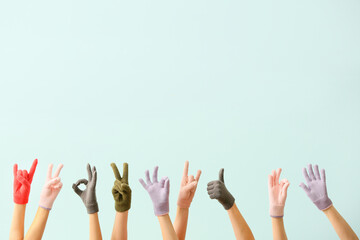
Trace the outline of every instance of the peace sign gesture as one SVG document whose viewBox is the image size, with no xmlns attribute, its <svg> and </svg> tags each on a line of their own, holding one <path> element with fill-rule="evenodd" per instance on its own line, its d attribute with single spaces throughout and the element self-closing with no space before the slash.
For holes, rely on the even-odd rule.
<svg viewBox="0 0 360 240">
<path fill-rule="evenodd" d="M 113 170 L 115 176 L 115 180 L 114 185 L 112 189 L 112 193 L 115 201 L 115 207 L 116 211 L 120 212 L 124 212 L 129 210 L 131 206 L 131 190 L 128 184 L 128 163 L 123 163 L 123 176 L 122 178 L 117 167 L 115 163 L 111 163 L 111 166 Z"/>
<path fill-rule="evenodd" d="M 201 172 L 201 170 L 198 170 L 195 179 L 193 175 L 188 176 L 189 162 L 190 161 L 186 161 L 185 164 L 182 178 L 180 188 L 177 204 L 180 208 L 189 208 L 194 197 L 197 187 L 198 182 L 200 178 Z"/>
<path fill-rule="evenodd" d="M 17 204 L 27 204 L 28 202 L 31 186 L 31 185 L 38 162 L 36 158 L 33 162 L 31 167 L 29 173 L 25 170 L 18 170 L 18 165 L 14 164 L 13 168 L 14 182 L 13 187 L 14 193 L 13 191 L 14 202 Z"/>
<path fill-rule="evenodd" d="M 62 188 L 63 185 L 60 178 L 59 179 L 59 175 L 63 167 L 63 164 L 59 164 L 54 174 L 54 176 L 52 176 L 53 164 L 48 165 L 48 170 L 46 180 L 41 193 L 40 198 L 39 206 L 45 209 L 50 210 L 52 210 L 51 209 L 56 198 Z"/>
</svg>

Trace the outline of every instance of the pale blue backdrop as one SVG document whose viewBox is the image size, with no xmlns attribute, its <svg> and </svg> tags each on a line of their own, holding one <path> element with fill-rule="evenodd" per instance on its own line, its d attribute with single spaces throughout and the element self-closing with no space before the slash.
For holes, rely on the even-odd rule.
<svg viewBox="0 0 360 240">
<path fill-rule="evenodd" d="M 160 229 L 154 216 L 150 199 L 138 182 L 144 171 L 158 164 L 161 176 L 168 175 L 171 181 L 171 216 L 174 220 L 177 196 L 184 161 L 189 159 L 191 172 L 201 169 L 203 173 L 191 210 L 188 229 L 188 239 L 234 239 L 229 219 L 221 205 L 207 196 L 206 185 L 208 181 L 216 179 L 220 168 L 224 166 L 226 183 L 257 239 L 271 239 L 271 224 L 268 213 L 267 176 L 274 168 L 283 167 L 283 176 L 291 182 L 285 212 L 285 224 L 289 239 L 338 239 L 328 220 L 310 201 L 298 185 L 303 180 L 301 168 L 310 162 L 319 164 L 327 170 L 328 192 L 336 207 L 356 231 L 360 235 L 360 15 L 360 2 L 356 0 L 295 0 L 216 1 L 212 0 L 184 1 L 157 0 L 153 1 L 0 1 L 0 145 L 1 170 L 0 239 L 7 239 L 13 207 L 12 198 L 12 165 L 16 162 L 23 168 L 28 168 L 35 157 L 39 159 L 26 214 L 26 229 L 30 225 L 36 210 L 48 163 L 65 163 L 61 175 L 64 185 L 49 218 L 44 239 L 88 239 L 88 217 L 81 201 L 71 188 L 72 183 L 86 175 L 85 164 L 89 162 L 98 168 L 98 185 L 97 192 L 100 209 L 100 219 L 104 239 L 110 238 L 115 213 L 111 191 L 113 176 L 110 164 L 113 160 L 120 165 L 126 160 L 130 166 L 130 185 L 133 190 L 133 200 L 129 218 L 129 239 L 160 239 Z"/>
</svg>

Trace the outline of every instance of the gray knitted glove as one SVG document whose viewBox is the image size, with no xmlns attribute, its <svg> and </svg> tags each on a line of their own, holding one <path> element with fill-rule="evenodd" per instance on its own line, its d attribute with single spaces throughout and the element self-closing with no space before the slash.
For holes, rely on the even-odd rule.
<svg viewBox="0 0 360 240">
<path fill-rule="evenodd" d="M 219 173 L 219 180 L 212 181 L 208 183 L 207 188 L 208 193 L 211 199 L 217 199 L 223 206 L 226 210 L 230 209 L 233 205 L 235 201 L 234 197 L 231 194 L 227 189 L 224 183 L 224 169 L 222 168 Z"/>
<path fill-rule="evenodd" d="M 96 196 L 96 190 L 97 172 L 95 166 L 91 169 L 90 164 L 87 164 L 88 180 L 84 179 L 79 179 L 76 183 L 72 185 L 72 187 L 77 195 L 79 195 L 85 205 L 88 214 L 92 214 L 97 212 L 99 211 Z M 83 184 L 86 186 L 85 190 L 81 190 L 77 187 L 81 184 Z"/>
</svg>

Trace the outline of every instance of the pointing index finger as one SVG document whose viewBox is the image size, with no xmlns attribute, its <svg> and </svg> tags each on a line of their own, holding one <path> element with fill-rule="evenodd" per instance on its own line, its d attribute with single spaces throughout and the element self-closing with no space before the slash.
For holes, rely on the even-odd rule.
<svg viewBox="0 0 360 240">
<path fill-rule="evenodd" d="M 32 166 L 31 166 L 29 174 L 29 179 L 31 183 L 38 163 L 38 159 L 35 159 L 33 162 Z"/>
</svg>

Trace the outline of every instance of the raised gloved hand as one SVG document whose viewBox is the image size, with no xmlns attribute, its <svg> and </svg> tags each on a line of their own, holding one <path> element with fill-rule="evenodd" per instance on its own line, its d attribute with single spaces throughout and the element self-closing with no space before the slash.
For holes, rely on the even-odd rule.
<svg viewBox="0 0 360 240">
<path fill-rule="evenodd" d="M 131 206 L 131 190 L 128 184 L 128 164 L 126 163 L 123 164 L 123 176 L 122 178 L 117 167 L 115 163 L 111 163 L 111 166 L 113 170 L 116 179 L 114 183 L 114 185 L 112 189 L 112 193 L 115 201 L 115 208 L 117 212 L 124 212 L 129 210 Z"/>
<path fill-rule="evenodd" d="M 97 212 L 99 211 L 96 196 L 96 190 L 97 172 L 95 166 L 91 169 L 90 164 L 87 164 L 88 180 L 86 179 L 82 179 L 78 180 L 75 184 L 71 185 L 77 195 L 79 195 L 85 205 L 88 214 L 92 214 Z M 85 190 L 81 190 L 77 187 L 81 184 L 83 184 L 86 186 Z"/>
<path fill-rule="evenodd" d="M 140 182 L 147 192 L 148 192 L 151 199 L 153 203 L 154 211 L 155 215 L 158 216 L 165 215 L 169 213 L 169 198 L 170 182 L 168 178 L 167 177 L 163 177 L 160 181 L 159 183 L 158 178 L 158 166 L 156 166 L 153 173 L 153 182 L 150 181 L 149 171 L 148 169 L 145 173 L 147 185 L 143 179 L 139 179 Z"/>
<path fill-rule="evenodd" d="M 223 206 L 226 210 L 230 209 L 233 205 L 235 201 L 234 197 L 231 194 L 227 189 L 224 183 L 224 169 L 222 168 L 219 173 L 219 180 L 212 181 L 208 183 L 207 187 L 208 195 L 209 195 L 211 199 L 217 199 Z"/>
<path fill-rule="evenodd" d="M 63 164 L 59 164 L 59 165 L 56 170 L 54 176 L 52 176 L 53 164 L 49 164 L 46 180 L 41 193 L 40 198 L 39 206 L 45 209 L 50 210 L 52 210 L 51 209 L 56 198 L 62 188 L 63 185 L 60 178 L 59 177 L 60 172 L 63 167 Z"/>
<path fill-rule="evenodd" d="M 181 182 L 179 195 L 178 198 L 177 205 L 181 208 L 189 208 L 194 197 L 197 187 L 197 186 L 201 173 L 200 169 L 197 172 L 195 179 L 193 175 L 188 176 L 189 163 L 190 162 L 186 161 Z"/>
<path fill-rule="evenodd" d="M 269 175 L 268 180 L 269 201 L 270 205 L 270 216 L 276 218 L 283 217 L 284 213 L 284 209 L 287 195 L 287 190 L 289 186 L 289 183 L 287 179 L 284 179 L 279 182 L 282 169 L 280 167 L 277 171 L 273 170 L 271 175 Z"/>
<path fill-rule="evenodd" d="M 319 170 L 318 165 L 314 165 L 315 174 L 314 172 L 311 164 L 309 164 L 308 167 L 308 173 L 304 167 L 303 170 L 303 174 L 306 180 L 307 184 L 307 186 L 303 183 L 300 184 L 300 187 L 305 191 L 308 196 L 313 202 L 320 210 L 325 210 L 330 207 L 332 206 L 332 202 L 329 198 L 327 193 L 326 180 L 325 171 L 323 168 L 321 171 L 321 177 Z"/>
<path fill-rule="evenodd" d="M 14 163 L 13 171 L 14 177 L 13 192 L 14 190 L 13 195 L 14 203 L 19 204 L 27 204 L 28 202 L 31 186 L 31 185 L 36 168 L 38 161 L 39 160 L 35 159 L 30 169 L 30 171 L 28 174 L 27 170 L 18 170 L 18 165 Z"/>
</svg>

